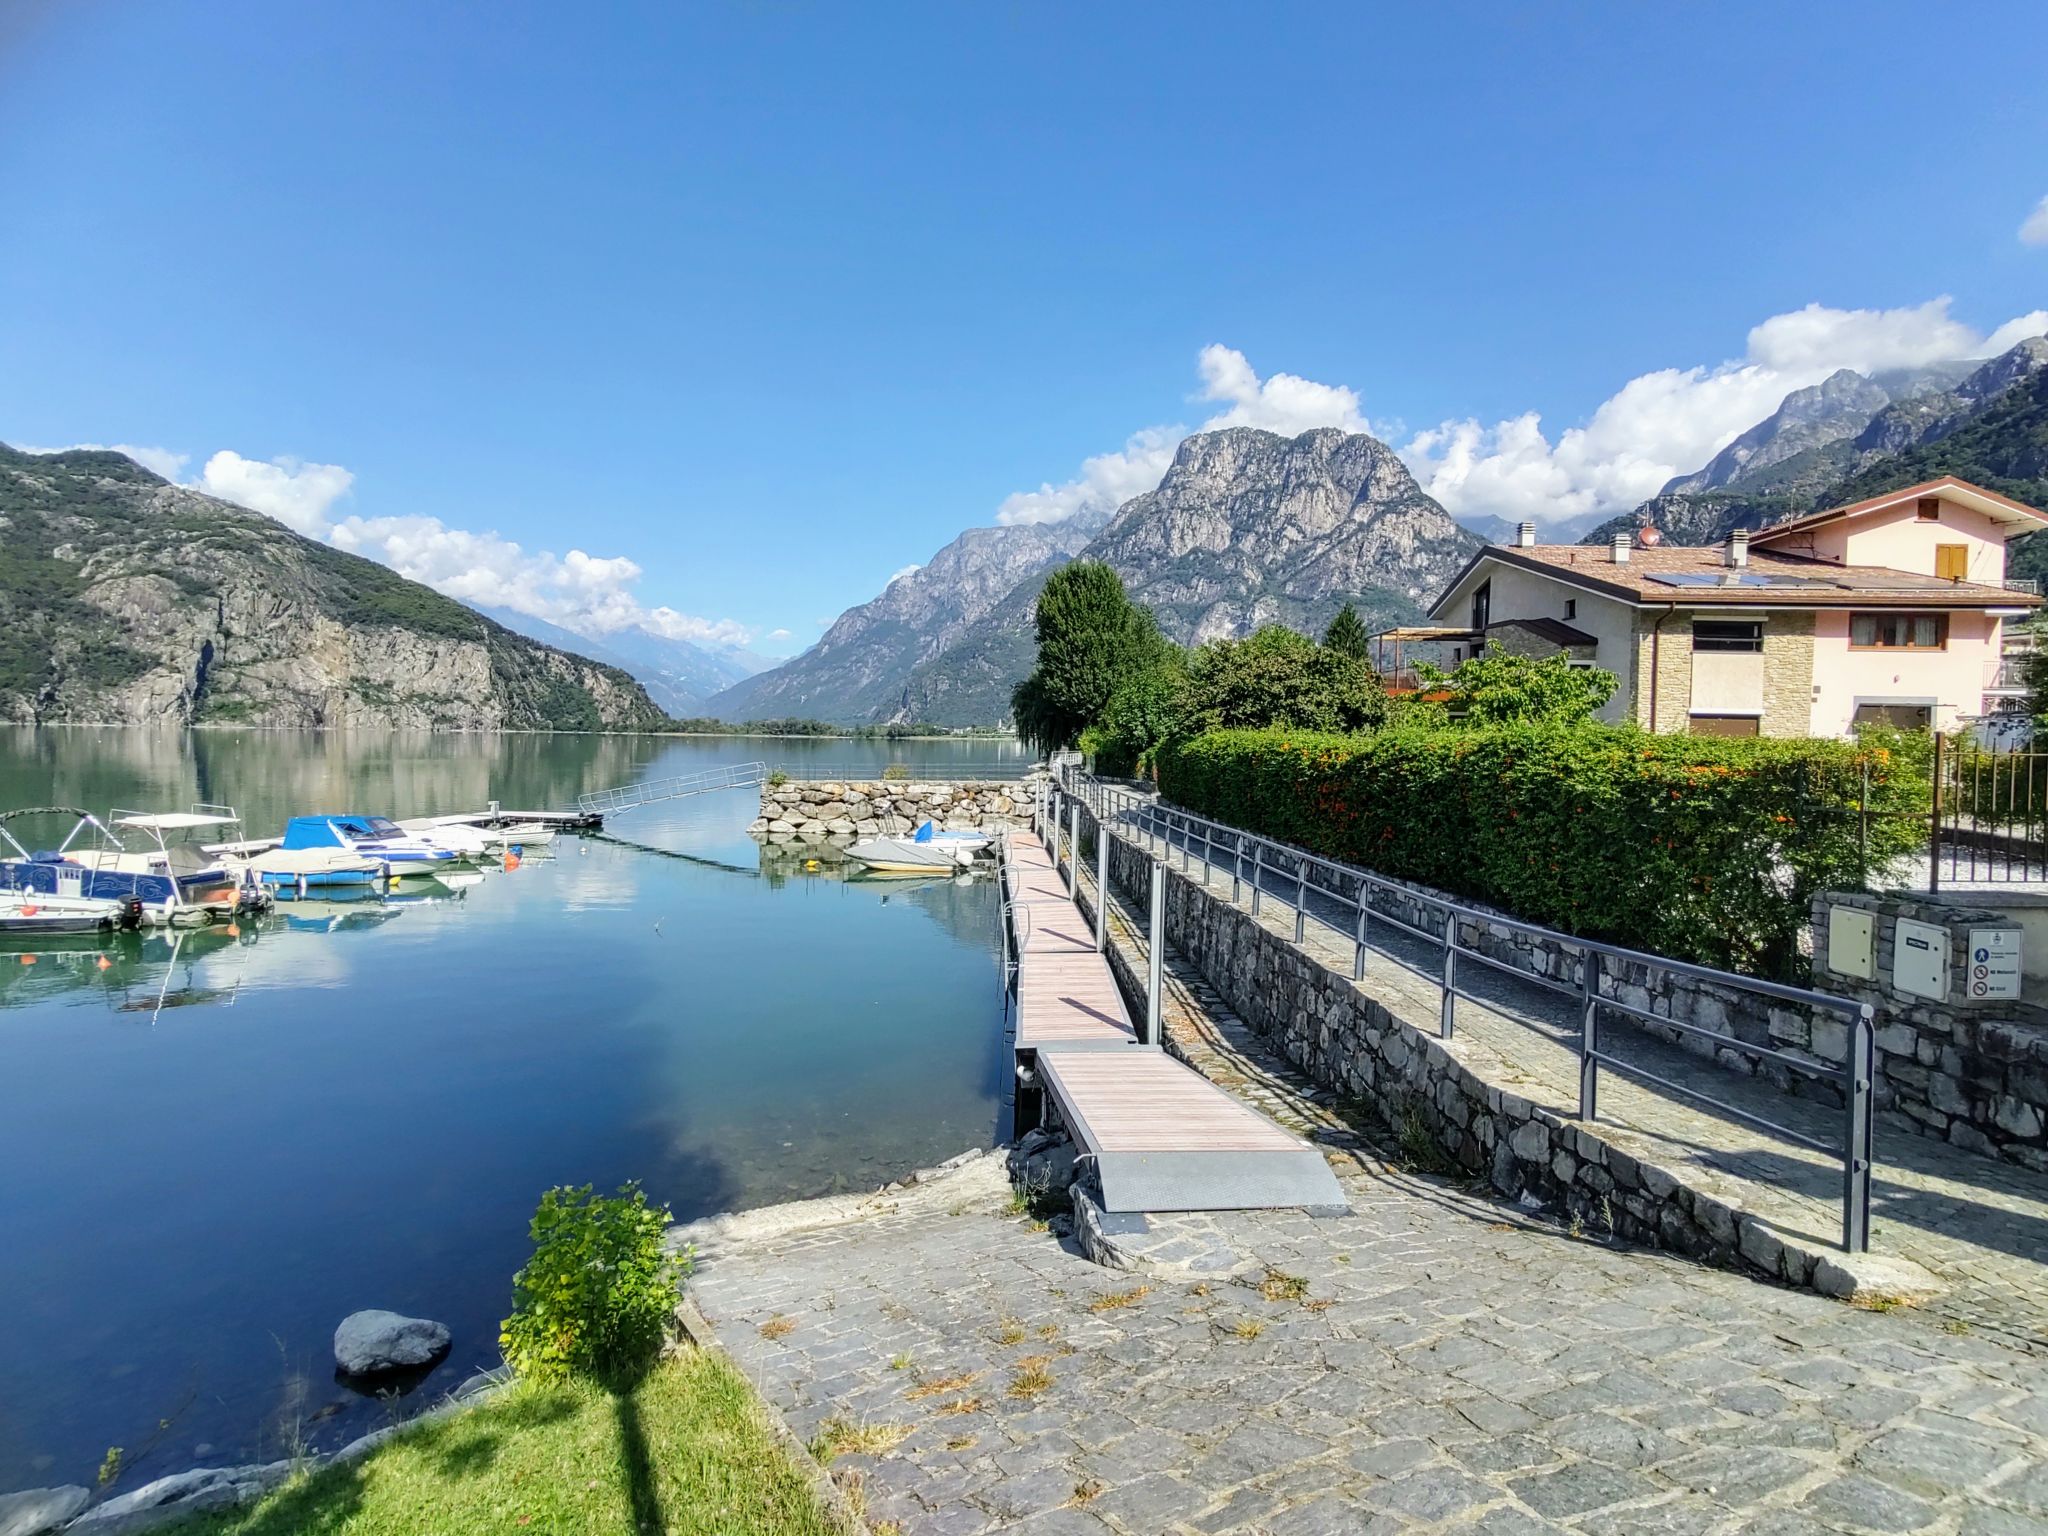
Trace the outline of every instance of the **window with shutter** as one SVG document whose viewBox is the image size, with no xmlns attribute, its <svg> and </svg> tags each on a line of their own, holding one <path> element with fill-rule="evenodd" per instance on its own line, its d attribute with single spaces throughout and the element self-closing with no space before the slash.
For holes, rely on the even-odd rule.
<svg viewBox="0 0 2048 1536">
<path fill-rule="evenodd" d="M 1936 566 L 1935 573 L 1939 578 L 1957 581 L 1967 580 L 1968 571 L 1968 546 L 1963 544 L 1944 544 L 1936 545 Z"/>
</svg>

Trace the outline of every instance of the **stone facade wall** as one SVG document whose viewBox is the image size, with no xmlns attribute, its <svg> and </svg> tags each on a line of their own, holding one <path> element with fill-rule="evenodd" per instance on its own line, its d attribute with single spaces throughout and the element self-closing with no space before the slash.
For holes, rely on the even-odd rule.
<svg viewBox="0 0 2048 1536">
<path fill-rule="evenodd" d="M 1768 615 L 1765 619 L 1763 661 L 1763 712 L 1759 726 L 1762 735 L 1788 737 L 1809 735 L 1812 726 L 1815 641 L 1814 614 L 1807 612 Z"/>
<path fill-rule="evenodd" d="M 1529 1195 L 1592 1227 L 1729 1266 L 1752 1266 L 1796 1284 L 1815 1284 L 1816 1253 L 1786 1245 L 1766 1225 L 1615 1147 L 1592 1128 L 1566 1121 L 1508 1089 L 1489 1084 L 1460 1060 L 1449 1044 L 1406 1023 L 1346 975 L 1330 969 L 1194 878 L 1170 868 L 1165 872 L 1167 939 L 1204 974 L 1226 1003 L 1315 1082 L 1367 1102 L 1396 1129 L 1414 1122 L 1460 1166 L 1510 1196 Z M 1111 880 L 1133 900 L 1146 900 L 1153 860 L 1120 835 L 1112 838 Z"/>
<path fill-rule="evenodd" d="M 906 834 L 927 819 L 950 831 L 992 825 L 1027 825 L 1039 778 L 1002 781 L 793 781 L 763 788 L 759 817 L 748 829 L 751 834 L 771 838 L 865 837 Z"/>
<path fill-rule="evenodd" d="M 1816 897 L 1813 920 L 1817 985 L 1871 1004 L 1878 1010 L 1875 1059 L 1877 1103 L 1899 1111 L 1898 1123 L 1968 1150 L 2048 1172 L 2048 1014 L 2024 1002 L 1969 999 L 1958 982 L 1947 1001 L 1918 996 L 1892 986 L 1898 921 L 1903 918 L 1945 928 L 1949 937 L 1951 978 L 1969 976 L 1968 931 L 1973 927 L 2013 927 L 2011 920 L 1998 913 L 1909 898 L 1835 892 Z M 1838 906 L 1867 911 L 1874 917 L 1874 976 L 1867 979 L 1837 969 L 1829 953 L 1829 908 Z"/>
<path fill-rule="evenodd" d="M 1644 610 L 1637 614 L 1635 638 L 1633 717 L 1649 730 L 1680 731 L 1686 727 L 1690 710 L 1692 654 L 1689 617 L 1680 611 Z"/>
</svg>

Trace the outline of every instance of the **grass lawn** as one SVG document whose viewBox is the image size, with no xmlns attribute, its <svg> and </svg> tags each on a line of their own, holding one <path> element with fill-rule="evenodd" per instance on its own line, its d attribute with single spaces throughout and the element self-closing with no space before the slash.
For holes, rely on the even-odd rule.
<svg viewBox="0 0 2048 1536">
<path fill-rule="evenodd" d="M 546 1388 L 520 1384 L 472 1409 L 395 1438 L 357 1462 L 312 1472 L 239 1512 L 200 1518 L 175 1528 L 176 1536 L 469 1536 L 490 1532 L 608 1536 L 842 1536 L 805 1477 L 772 1435 L 747 1382 L 723 1356 L 692 1350 L 659 1365 L 630 1396 L 617 1397 L 585 1383 Z"/>
</svg>

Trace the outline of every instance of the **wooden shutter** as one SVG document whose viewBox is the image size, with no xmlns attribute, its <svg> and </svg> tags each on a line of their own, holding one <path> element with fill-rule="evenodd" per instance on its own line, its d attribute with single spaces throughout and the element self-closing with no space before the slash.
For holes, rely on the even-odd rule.
<svg viewBox="0 0 2048 1536">
<path fill-rule="evenodd" d="M 1960 581 L 1967 579 L 1969 546 L 1962 544 L 1943 544 L 1936 545 L 1936 574 L 1938 578 Z"/>
</svg>

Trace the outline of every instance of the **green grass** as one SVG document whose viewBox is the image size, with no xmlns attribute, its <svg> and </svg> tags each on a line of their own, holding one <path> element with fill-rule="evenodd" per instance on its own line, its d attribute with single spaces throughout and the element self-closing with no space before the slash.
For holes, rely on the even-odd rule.
<svg viewBox="0 0 2048 1536">
<path fill-rule="evenodd" d="M 357 1463 L 323 1469 L 289 1483 L 253 1507 L 174 1527 L 176 1536 L 458 1536 L 500 1531 L 570 1536 L 656 1531 L 676 1536 L 836 1536 L 842 1529 L 822 1507 L 804 1473 L 774 1439 L 746 1381 L 723 1356 L 693 1351 L 659 1365 L 629 1396 L 617 1397 L 586 1383 L 546 1387 L 523 1384 L 456 1416 L 398 1437 Z"/>
</svg>

